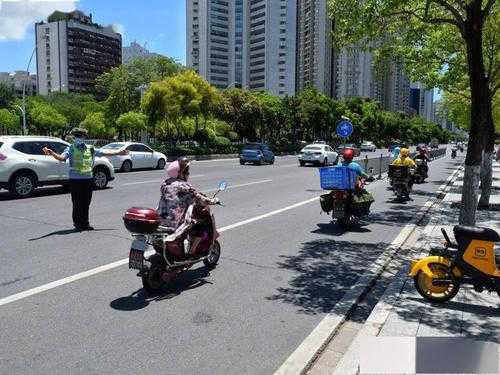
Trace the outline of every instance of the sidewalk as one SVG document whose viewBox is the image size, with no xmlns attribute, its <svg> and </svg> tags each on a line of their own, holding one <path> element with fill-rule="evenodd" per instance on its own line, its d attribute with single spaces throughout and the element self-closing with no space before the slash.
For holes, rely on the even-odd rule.
<svg viewBox="0 0 500 375">
<path fill-rule="evenodd" d="M 347 375 L 359 373 L 361 343 L 371 337 L 455 337 L 466 338 L 500 344 L 500 297 L 495 293 L 476 293 L 470 285 L 462 286 L 458 294 L 453 300 L 443 304 L 432 304 L 424 300 L 415 289 L 412 278 L 407 276 L 408 265 L 397 274 L 349 347 L 335 368 L 327 371 L 331 374 Z M 444 227 L 451 236 L 452 228 L 458 221 L 460 192 L 463 185 L 463 171 L 438 208 L 433 214 L 432 218 L 409 253 L 408 259 L 417 259 L 427 255 L 430 246 L 440 247 L 443 241 L 440 229 Z M 500 232 L 500 207 L 495 211 L 477 211 L 477 225 L 492 228 Z M 500 202 L 500 163 L 494 163 L 494 175 L 491 204 Z M 336 348 L 327 348 L 328 351 Z"/>
</svg>

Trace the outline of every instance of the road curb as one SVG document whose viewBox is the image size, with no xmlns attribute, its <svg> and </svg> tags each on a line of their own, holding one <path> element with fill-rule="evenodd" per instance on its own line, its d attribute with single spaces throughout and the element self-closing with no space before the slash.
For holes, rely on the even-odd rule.
<svg viewBox="0 0 500 375">
<path fill-rule="evenodd" d="M 339 302 L 335 304 L 332 312 L 328 313 L 316 327 L 287 359 L 274 374 L 279 375 L 305 374 L 312 366 L 321 353 L 329 343 L 346 319 L 348 315 L 371 288 L 397 252 L 411 236 L 417 226 L 434 206 L 435 204 L 440 202 L 444 193 L 455 180 L 462 167 L 460 166 L 455 169 L 445 182 L 438 190 L 436 197 L 429 199 L 419 211 L 414 219 L 405 226 L 396 238 L 391 244 L 386 252 L 379 256 L 373 264 L 372 268 L 355 283 L 346 293 Z"/>
</svg>

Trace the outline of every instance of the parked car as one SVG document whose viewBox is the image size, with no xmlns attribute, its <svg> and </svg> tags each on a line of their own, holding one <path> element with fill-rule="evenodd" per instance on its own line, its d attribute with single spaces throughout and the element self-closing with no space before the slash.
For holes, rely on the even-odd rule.
<svg viewBox="0 0 500 375">
<path fill-rule="evenodd" d="M 337 152 L 342 155 L 345 149 L 351 149 L 354 151 L 354 155 L 355 157 L 360 156 L 361 152 L 361 150 L 354 144 L 347 144 L 343 145 L 343 144 L 338 147 L 337 148 Z"/>
<path fill-rule="evenodd" d="M 263 163 L 274 164 L 275 156 L 273 152 L 267 144 L 261 143 L 248 143 L 243 146 L 239 154 L 240 164 L 243 165 L 247 163 L 252 163 L 258 165 L 262 165 Z"/>
<path fill-rule="evenodd" d="M 373 142 L 369 141 L 365 141 L 361 144 L 360 149 L 360 151 L 364 151 L 375 152 L 377 149 L 376 145 Z"/>
<path fill-rule="evenodd" d="M 61 154 L 70 144 L 58 138 L 50 137 L 20 136 L 0 136 L 0 188 L 9 190 L 11 194 L 17 197 L 27 197 L 33 194 L 37 187 L 48 185 L 65 185 L 69 180 L 69 164 L 60 162 L 50 156 L 45 155 L 42 151 L 43 147 L 47 147 Z M 105 158 L 96 156 L 94 167 L 94 185 L 96 189 L 105 189 L 110 181 L 114 180 L 114 170 L 112 164 Z"/>
<path fill-rule="evenodd" d="M 331 163 L 335 165 L 338 163 L 339 158 L 339 154 L 333 150 L 330 146 L 323 144 L 312 144 L 308 145 L 301 150 L 298 158 L 300 166 L 303 166 L 307 163 L 317 164 L 325 166 Z"/>
<path fill-rule="evenodd" d="M 130 142 L 116 142 L 105 145 L 101 148 L 104 150 L 127 150 L 129 151 L 128 155 L 118 156 L 106 156 L 113 166 L 114 170 L 119 170 L 123 172 L 129 172 L 133 169 L 162 169 L 165 167 L 167 158 L 164 154 L 155 151 L 145 144 Z"/>
</svg>

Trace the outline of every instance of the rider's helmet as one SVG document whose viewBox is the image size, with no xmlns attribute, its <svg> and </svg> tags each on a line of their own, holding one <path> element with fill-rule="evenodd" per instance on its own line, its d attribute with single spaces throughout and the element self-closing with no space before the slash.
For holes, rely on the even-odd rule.
<svg viewBox="0 0 500 375">
<path fill-rule="evenodd" d="M 401 148 L 400 152 L 400 156 L 404 158 L 407 157 L 409 157 L 410 152 L 408 148 Z"/>
<path fill-rule="evenodd" d="M 348 161 L 352 161 L 354 157 L 354 150 L 350 148 L 348 148 L 343 151 L 343 159 Z"/>
<path fill-rule="evenodd" d="M 187 179 L 187 175 L 189 175 L 189 168 L 190 162 L 188 158 L 186 157 L 181 157 L 175 161 L 171 163 L 170 164 L 167 169 L 167 173 L 168 177 L 172 178 L 176 178 Z"/>
<path fill-rule="evenodd" d="M 419 151 L 420 155 L 424 155 L 428 152 L 427 151 L 426 149 L 422 147 L 422 148 L 419 149 Z"/>
</svg>

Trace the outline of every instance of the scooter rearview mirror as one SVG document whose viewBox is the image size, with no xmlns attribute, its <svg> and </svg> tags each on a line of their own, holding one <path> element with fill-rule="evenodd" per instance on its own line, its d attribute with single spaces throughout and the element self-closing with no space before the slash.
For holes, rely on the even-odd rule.
<svg viewBox="0 0 500 375">
<path fill-rule="evenodd" d="M 218 187 L 219 191 L 225 191 L 227 188 L 227 183 L 226 181 L 222 181 L 220 182 Z"/>
</svg>

